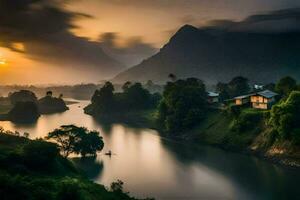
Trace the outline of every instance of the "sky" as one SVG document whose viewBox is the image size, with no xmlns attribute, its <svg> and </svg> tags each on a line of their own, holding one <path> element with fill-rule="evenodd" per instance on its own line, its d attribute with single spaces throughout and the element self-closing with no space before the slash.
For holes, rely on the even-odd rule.
<svg viewBox="0 0 300 200">
<path fill-rule="evenodd" d="M 207 25 L 213 20 L 226 20 L 241 21 L 251 15 L 262 14 L 277 10 L 300 7 L 300 0 L 0 0 L 0 84 L 66 84 L 86 82 L 95 82 L 111 78 L 119 72 L 138 63 L 158 51 L 181 26 L 189 24 L 199 27 Z"/>
</svg>

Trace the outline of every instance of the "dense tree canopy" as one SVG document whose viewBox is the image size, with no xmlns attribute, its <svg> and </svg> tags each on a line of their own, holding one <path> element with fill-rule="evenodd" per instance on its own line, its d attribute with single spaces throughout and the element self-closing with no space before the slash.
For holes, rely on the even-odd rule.
<svg viewBox="0 0 300 200">
<path fill-rule="evenodd" d="M 205 88 L 205 86 L 201 80 L 194 78 L 189 78 L 185 80 L 178 80 L 174 82 L 168 82 L 164 90 L 162 99 L 159 106 L 159 115 L 158 120 L 161 124 L 162 128 L 166 131 L 172 133 L 178 133 L 187 129 L 193 126 L 201 120 L 205 116 L 205 112 L 207 108 L 207 94 Z"/>
<path fill-rule="evenodd" d="M 223 83 L 219 82 L 216 87 L 217 90 L 220 94 L 220 101 L 232 98 L 236 96 L 243 95 L 249 93 L 250 89 L 249 83 L 248 79 L 244 77 L 238 76 L 239 77 L 235 77 L 228 83 Z"/>
<path fill-rule="evenodd" d="M 104 86 L 100 90 L 96 90 L 92 98 L 91 103 L 88 107 L 85 108 L 85 111 L 90 114 L 98 116 L 101 115 L 108 115 L 113 113 L 117 113 L 140 110 L 147 109 L 155 107 L 160 97 L 158 94 L 152 94 L 147 90 L 143 87 L 141 83 L 135 83 L 127 82 L 122 86 L 123 92 L 118 93 L 114 93 L 114 87 L 111 82 L 106 82 Z"/>
<path fill-rule="evenodd" d="M 9 94 L 9 98 L 11 102 L 11 103 L 15 105 L 18 102 L 26 102 L 28 101 L 33 102 L 37 102 L 37 98 L 35 94 L 32 92 L 28 90 L 22 90 Z"/>
<path fill-rule="evenodd" d="M 287 99 L 279 104 L 274 106 L 273 107 L 271 111 L 271 117 L 270 122 L 274 129 L 278 134 L 281 139 L 291 139 L 295 142 L 299 144 L 300 144 L 300 114 L 299 116 L 300 110 L 300 92 L 298 91 L 292 91 Z"/>
<path fill-rule="evenodd" d="M 46 139 L 51 140 L 53 140 L 58 143 L 60 149 L 64 157 L 68 157 L 71 153 L 79 154 L 84 157 L 87 155 L 96 155 L 97 151 L 101 151 L 103 149 L 104 145 L 104 144 L 103 140 L 101 136 L 99 136 L 99 132 L 93 131 L 88 131 L 86 128 L 82 127 L 78 127 L 74 125 L 65 125 L 49 133 Z"/>
<path fill-rule="evenodd" d="M 287 97 L 291 92 L 292 91 L 296 89 L 297 89 L 297 84 L 296 80 L 291 77 L 287 76 L 288 77 L 285 77 L 279 80 L 280 81 L 276 84 L 275 88 L 277 92 L 283 96 Z"/>
<path fill-rule="evenodd" d="M 16 103 L 12 109 L 8 114 L 9 121 L 10 120 L 16 122 L 32 122 L 38 119 L 39 115 L 40 116 L 38 107 L 36 103 L 34 102 L 28 101 L 24 102 L 20 101 Z"/>
<path fill-rule="evenodd" d="M 68 110 L 68 108 L 66 105 L 66 104 L 62 98 L 61 99 L 62 94 L 58 97 L 53 97 L 52 92 L 53 91 L 49 91 L 45 94 L 47 95 L 38 100 L 38 105 L 40 113 L 44 114 L 45 113 L 49 113 L 62 112 Z"/>
</svg>

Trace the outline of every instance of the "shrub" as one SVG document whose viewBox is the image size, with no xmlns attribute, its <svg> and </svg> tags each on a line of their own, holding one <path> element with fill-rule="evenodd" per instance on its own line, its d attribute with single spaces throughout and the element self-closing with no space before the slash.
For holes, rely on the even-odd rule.
<svg viewBox="0 0 300 200">
<path fill-rule="evenodd" d="M 254 111 L 252 112 L 242 112 L 239 116 L 235 121 L 232 128 L 235 131 L 240 133 L 245 132 L 254 128 L 255 127 L 257 127 L 263 118 L 263 113 L 259 112 L 254 112 Z"/>
<path fill-rule="evenodd" d="M 40 140 L 34 140 L 36 141 L 31 141 L 23 147 L 23 152 L 24 160 L 26 165 L 35 169 L 43 169 L 48 167 L 53 164 L 54 160 L 59 156 L 59 150 L 56 144 Z"/>
</svg>

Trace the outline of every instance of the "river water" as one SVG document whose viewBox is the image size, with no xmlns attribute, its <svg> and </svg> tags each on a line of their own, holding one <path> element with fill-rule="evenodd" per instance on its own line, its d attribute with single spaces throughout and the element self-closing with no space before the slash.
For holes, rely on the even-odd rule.
<svg viewBox="0 0 300 200">
<path fill-rule="evenodd" d="M 161 138 L 155 130 L 130 127 L 120 124 L 114 124 L 104 125 L 96 121 L 91 116 L 83 114 L 83 107 L 87 105 L 89 101 L 79 101 L 78 104 L 69 105 L 70 110 L 60 114 L 42 115 L 35 124 L 15 124 L 11 122 L 0 122 L 0 126 L 8 130 L 30 133 L 30 138 L 44 137 L 49 132 L 62 125 L 73 124 L 100 131 L 105 143 L 105 147 L 95 160 L 76 161 L 86 172 L 89 178 L 99 183 L 109 186 L 111 182 L 121 179 L 125 184 L 125 190 L 137 197 L 153 197 L 159 200 L 177 200 L 226 199 L 235 199 L 239 200 L 256 199 L 300 199 L 300 191 L 298 183 L 300 182 L 300 170 L 287 169 L 270 163 L 252 156 L 229 152 L 208 146 L 179 143 Z M 104 155 L 109 149 L 115 153 L 110 157 Z"/>
</svg>

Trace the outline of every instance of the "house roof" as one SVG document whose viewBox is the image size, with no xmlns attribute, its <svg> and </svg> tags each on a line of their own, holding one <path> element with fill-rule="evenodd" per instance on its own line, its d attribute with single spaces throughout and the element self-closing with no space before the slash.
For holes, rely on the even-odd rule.
<svg viewBox="0 0 300 200">
<path fill-rule="evenodd" d="M 255 94 L 245 94 L 247 95 L 243 95 L 235 97 L 233 98 L 235 99 L 242 99 L 247 98 Z"/>
<path fill-rule="evenodd" d="M 266 98 L 271 98 L 278 95 L 278 94 L 269 90 L 263 90 L 265 91 L 257 92 L 257 94 Z"/>
<path fill-rule="evenodd" d="M 248 94 L 235 97 L 233 98 L 236 99 L 242 99 L 247 98 L 251 96 L 258 95 L 262 96 L 266 98 L 271 98 L 278 95 L 278 94 L 269 90 L 265 90 L 260 92 Z"/>
<path fill-rule="evenodd" d="M 208 91 L 210 92 L 207 92 L 209 97 L 218 97 L 219 95 L 219 93 L 212 92 Z"/>
</svg>

